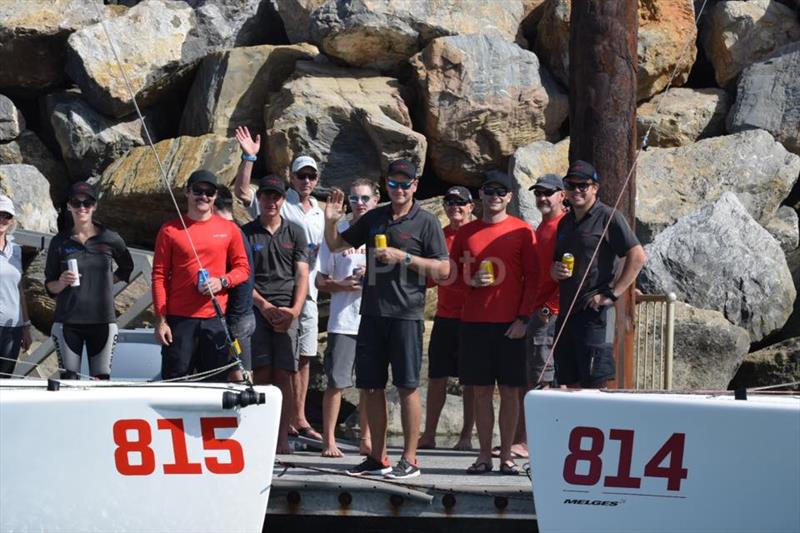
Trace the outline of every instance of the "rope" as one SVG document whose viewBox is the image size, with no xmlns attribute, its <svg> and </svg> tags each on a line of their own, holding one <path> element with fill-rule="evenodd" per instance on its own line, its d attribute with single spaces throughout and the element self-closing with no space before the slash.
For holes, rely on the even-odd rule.
<svg viewBox="0 0 800 533">
<path fill-rule="evenodd" d="M 593 264 L 595 260 L 613 219 L 613 214 L 617 212 L 620 203 L 630 181 L 631 177 L 637 166 L 639 157 L 646 147 L 649 136 L 655 124 L 651 124 L 643 137 L 643 144 L 637 151 L 633 162 L 612 208 L 612 215 L 608 220 L 593 252 L 588 265 L 583 275 L 562 322 L 538 378 L 536 382 L 541 382 L 547 368 L 553 361 L 555 349 L 566 326 L 568 320 L 574 309 L 576 303 Z M 693 40 L 688 38 L 680 55 L 681 60 L 677 61 L 664 92 L 668 91 L 671 87 L 677 74 L 679 66 Z M 695 18 L 695 24 L 698 24 L 708 0 L 704 0 Z M 655 114 L 660 111 L 663 99 L 660 99 L 656 107 Z"/>
</svg>

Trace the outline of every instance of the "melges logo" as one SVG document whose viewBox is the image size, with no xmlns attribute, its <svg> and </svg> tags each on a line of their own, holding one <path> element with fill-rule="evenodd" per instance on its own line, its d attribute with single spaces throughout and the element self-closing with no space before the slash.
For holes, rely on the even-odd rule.
<svg viewBox="0 0 800 533">
<path fill-rule="evenodd" d="M 562 504 L 569 505 L 583 505 L 592 506 L 615 507 L 621 505 L 624 501 L 610 500 L 598 500 L 576 499 L 565 499 Z"/>
</svg>

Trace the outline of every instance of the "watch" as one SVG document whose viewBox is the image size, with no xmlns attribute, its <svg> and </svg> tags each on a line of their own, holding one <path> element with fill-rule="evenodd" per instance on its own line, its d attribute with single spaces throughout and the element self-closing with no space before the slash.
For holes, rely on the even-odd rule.
<svg viewBox="0 0 800 533">
<path fill-rule="evenodd" d="M 548 307 L 544 306 L 539 310 L 539 313 L 544 316 L 549 316 L 551 313 L 550 309 Z"/>
<path fill-rule="evenodd" d="M 228 289 L 230 284 L 228 279 L 226 276 L 222 276 L 220 279 L 221 285 L 223 289 Z"/>
<path fill-rule="evenodd" d="M 409 266 L 410 265 L 412 261 L 412 257 L 410 253 L 406 252 L 403 260 L 403 264 L 407 266 Z"/>
</svg>

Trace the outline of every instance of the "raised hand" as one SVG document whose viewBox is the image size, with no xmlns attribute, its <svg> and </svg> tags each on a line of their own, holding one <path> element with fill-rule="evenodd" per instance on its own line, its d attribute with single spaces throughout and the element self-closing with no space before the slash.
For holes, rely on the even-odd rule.
<svg viewBox="0 0 800 533">
<path fill-rule="evenodd" d="M 235 131 L 235 138 L 239 143 L 242 150 L 245 154 L 253 156 L 258 155 L 261 144 L 261 138 L 260 134 L 253 139 L 249 130 L 246 126 L 238 126 Z"/>
<path fill-rule="evenodd" d="M 344 203 L 345 196 L 343 191 L 337 188 L 333 188 L 328 196 L 325 208 L 325 218 L 327 221 L 336 222 L 341 219 L 345 212 Z"/>
</svg>

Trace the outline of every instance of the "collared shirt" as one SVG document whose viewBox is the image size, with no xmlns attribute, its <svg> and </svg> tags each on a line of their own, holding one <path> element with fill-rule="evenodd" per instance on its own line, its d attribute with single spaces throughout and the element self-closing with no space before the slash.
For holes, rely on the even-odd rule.
<svg viewBox="0 0 800 533">
<path fill-rule="evenodd" d="M 13 236 L 6 233 L 6 244 L 4 249 L 0 249 L 0 327 L 19 327 L 22 322 L 22 311 L 20 301 L 19 285 L 22 275 L 22 262 L 21 247 L 13 242 Z"/>
<path fill-rule="evenodd" d="M 241 317 L 252 313 L 253 303 L 253 298 L 252 293 L 254 285 L 254 263 L 251 248 L 247 243 L 247 239 L 242 230 L 240 232 L 250 268 L 250 272 L 246 281 L 228 290 L 228 302 L 226 312 L 226 317 L 231 320 L 235 321 Z"/>
<path fill-rule="evenodd" d="M 559 283 L 560 296 L 559 301 L 562 312 L 566 312 L 575 296 L 580 282 L 590 262 L 593 253 L 608 221 L 611 217 L 608 232 L 600 246 L 595 262 L 592 264 L 576 304 L 575 310 L 585 309 L 589 298 L 613 282 L 617 259 L 625 256 L 632 247 L 639 245 L 639 241 L 621 213 L 597 200 L 581 220 L 577 220 L 573 210 L 562 218 L 558 226 L 557 239 L 553 261 L 560 261 L 564 253 L 571 253 L 576 258 L 572 276 Z"/>
<path fill-rule="evenodd" d="M 366 212 L 354 225 L 341 234 L 342 238 L 355 248 L 367 244 L 367 271 L 361 306 L 361 315 L 414 320 L 422 320 L 425 301 L 426 277 L 400 263 L 390 265 L 379 263 L 374 258 L 374 236 L 381 233 L 387 236 L 388 246 L 407 252 L 414 256 L 444 260 L 448 259 L 448 252 L 443 231 L 437 218 L 432 214 L 421 209 L 418 202 L 414 201 L 409 214 L 394 220 L 391 203 Z"/>
<path fill-rule="evenodd" d="M 281 217 L 281 225 L 273 234 L 257 219 L 245 225 L 242 229 L 252 250 L 254 266 L 254 289 L 271 304 L 278 307 L 291 307 L 294 294 L 296 267 L 297 262 L 308 262 L 308 248 L 303 229 L 298 225 Z"/>
</svg>

